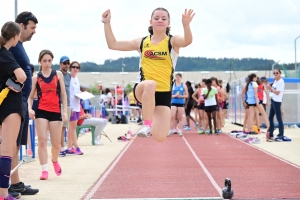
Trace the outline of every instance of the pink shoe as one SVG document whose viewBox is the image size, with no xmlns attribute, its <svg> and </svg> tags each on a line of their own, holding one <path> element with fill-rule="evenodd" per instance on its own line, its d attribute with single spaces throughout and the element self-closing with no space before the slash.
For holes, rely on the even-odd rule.
<svg viewBox="0 0 300 200">
<path fill-rule="evenodd" d="M 4 198 L 0 196 L 0 200 L 17 200 L 17 199 L 13 197 L 9 194 L 6 198 Z"/>
<path fill-rule="evenodd" d="M 47 180 L 48 178 L 48 171 L 42 171 L 42 175 L 40 176 L 40 180 Z"/>
<path fill-rule="evenodd" d="M 62 172 L 61 168 L 58 162 L 54 162 L 52 161 L 54 169 L 55 172 L 57 176 L 60 176 Z"/>
<path fill-rule="evenodd" d="M 75 150 L 75 155 L 83 155 L 83 152 L 81 151 L 79 147 L 78 146 Z"/>
</svg>

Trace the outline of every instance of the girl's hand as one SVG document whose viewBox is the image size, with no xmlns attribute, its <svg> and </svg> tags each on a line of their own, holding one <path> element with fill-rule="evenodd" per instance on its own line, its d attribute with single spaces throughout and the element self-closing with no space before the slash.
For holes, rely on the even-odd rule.
<svg viewBox="0 0 300 200">
<path fill-rule="evenodd" d="M 102 15 L 102 22 L 105 23 L 110 23 L 111 18 L 111 14 L 109 9 L 105 11 Z"/>
<path fill-rule="evenodd" d="M 182 14 L 182 22 L 183 26 L 188 26 L 192 20 L 195 14 L 192 9 L 189 9 L 188 12 L 186 8 L 184 14 Z"/>
<path fill-rule="evenodd" d="M 35 111 L 31 109 L 30 108 L 28 114 L 29 112 L 29 117 L 34 120 L 35 118 Z"/>
<path fill-rule="evenodd" d="M 63 122 L 67 122 L 68 121 L 68 117 L 67 113 L 64 112 L 62 116 L 62 120 Z"/>
</svg>

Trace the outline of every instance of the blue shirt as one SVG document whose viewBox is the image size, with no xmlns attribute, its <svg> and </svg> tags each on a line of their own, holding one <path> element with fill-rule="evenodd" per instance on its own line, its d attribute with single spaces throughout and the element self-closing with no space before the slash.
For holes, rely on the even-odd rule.
<svg viewBox="0 0 300 200">
<path fill-rule="evenodd" d="M 178 92 L 178 96 L 179 95 L 183 96 L 184 94 L 184 88 L 183 84 L 182 84 L 178 86 L 177 87 L 176 83 L 173 84 L 172 95 L 176 95 Z M 184 104 L 185 102 L 184 103 L 184 98 L 180 98 L 176 97 L 174 99 L 173 97 L 171 103 L 176 104 Z"/>
<path fill-rule="evenodd" d="M 28 56 L 24 48 L 22 43 L 19 41 L 15 47 L 11 47 L 9 50 L 13 55 L 15 59 L 19 65 L 24 71 L 27 77 L 26 81 L 24 82 L 24 86 L 22 90 L 22 96 L 24 101 L 27 101 L 31 91 L 32 83 L 32 74 L 30 65 L 30 61 Z"/>
<path fill-rule="evenodd" d="M 254 86 L 255 82 L 252 82 L 248 84 L 248 89 L 246 95 L 246 102 L 249 104 L 256 104 L 255 93 L 253 84 Z"/>
</svg>

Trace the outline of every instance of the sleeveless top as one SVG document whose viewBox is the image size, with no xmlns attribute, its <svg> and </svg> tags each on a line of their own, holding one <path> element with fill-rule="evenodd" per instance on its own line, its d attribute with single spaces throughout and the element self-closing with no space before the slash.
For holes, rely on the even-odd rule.
<svg viewBox="0 0 300 200">
<path fill-rule="evenodd" d="M 246 95 L 247 97 L 246 102 L 249 104 L 256 104 L 255 95 L 253 84 L 255 82 L 251 82 L 250 84 L 249 82 L 248 89 Z"/>
<path fill-rule="evenodd" d="M 259 99 L 261 101 L 263 101 L 264 97 L 264 84 L 260 84 L 257 89 L 258 100 Z"/>
<path fill-rule="evenodd" d="M 178 55 L 174 50 L 171 45 L 170 41 L 173 36 L 165 36 L 167 37 L 155 46 L 151 41 L 151 35 L 143 38 L 140 47 L 140 59 L 139 68 L 140 74 L 138 78 L 138 82 L 146 80 L 152 80 L 156 82 L 157 86 L 156 91 L 163 92 L 168 92 L 172 90 L 173 73 L 175 68 Z"/>
<path fill-rule="evenodd" d="M 61 102 L 60 95 L 61 93 L 59 81 L 56 70 L 52 69 L 51 73 L 49 77 L 45 78 L 41 72 L 40 71 L 37 75 L 37 80 L 36 84 L 38 99 L 38 109 L 50 112 L 61 113 Z"/>
<path fill-rule="evenodd" d="M 200 87 L 198 90 L 198 99 L 199 101 L 200 99 L 200 103 L 198 100 L 198 106 L 199 105 L 203 103 L 204 103 L 205 99 L 204 101 L 203 90 L 205 89 Z"/>
<path fill-rule="evenodd" d="M 174 83 L 172 91 L 172 95 L 176 95 L 178 93 L 180 95 L 184 95 L 184 86 L 182 82 L 178 87 L 176 84 L 177 83 Z M 171 103 L 178 104 L 185 104 L 184 98 L 180 98 L 176 97 L 174 99 L 173 97 Z"/>
</svg>

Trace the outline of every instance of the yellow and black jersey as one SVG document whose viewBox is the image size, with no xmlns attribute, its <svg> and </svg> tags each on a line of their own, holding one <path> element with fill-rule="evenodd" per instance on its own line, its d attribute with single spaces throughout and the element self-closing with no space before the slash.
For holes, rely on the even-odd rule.
<svg viewBox="0 0 300 200">
<path fill-rule="evenodd" d="M 151 42 L 151 35 L 143 38 L 140 47 L 140 66 L 139 64 L 140 75 L 138 78 L 138 82 L 146 80 L 154 80 L 157 85 L 156 91 L 163 92 L 172 90 L 173 74 L 175 68 L 178 55 L 174 50 L 171 45 L 170 41 L 173 36 L 166 36 L 164 40 L 162 40 L 159 44 L 155 45 Z"/>
</svg>

